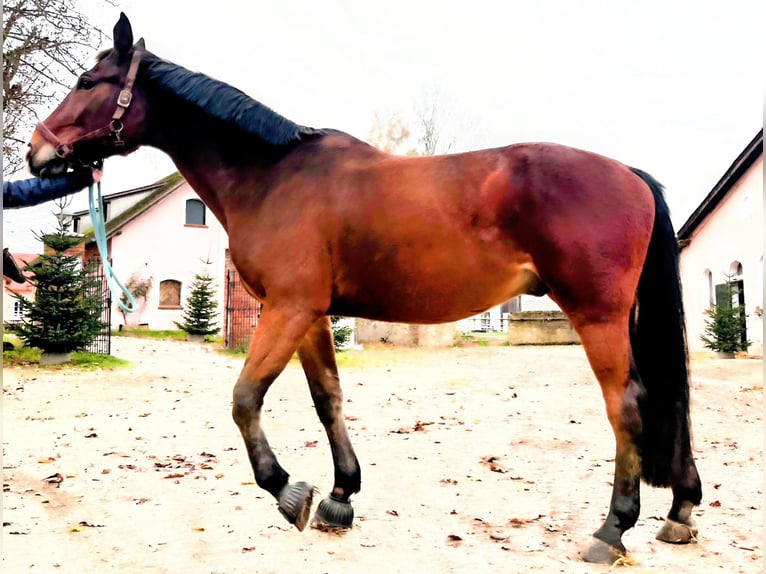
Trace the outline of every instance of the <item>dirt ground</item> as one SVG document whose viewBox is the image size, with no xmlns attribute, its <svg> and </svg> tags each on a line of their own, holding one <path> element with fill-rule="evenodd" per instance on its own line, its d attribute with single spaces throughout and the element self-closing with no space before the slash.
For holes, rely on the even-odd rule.
<svg viewBox="0 0 766 574">
<path fill-rule="evenodd" d="M 131 369 L 97 372 L 7 368 L 3 372 L 3 572 L 284 573 L 608 572 L 609 566 L 582 564 L 578 555 L 602 519 L 609 503 L 614 444 L 599 392 L 580 347 L 481 347 L 438 350 L 377 349 L 344 356 L 341 369 L 347 422 L 362 466 L 362 491 L 354 497 L 355 527 L 341 536 L 308 528 L 301 534 L 281 518 L 272 499 L 256 486 L 237 429 L 230 418 L 231 389 L 242 363 L 197 344 L 115 338 L 113 354 L 135 362 Z M 694 515 L 700 529 L 698 544 L 676 547 L 653 540 L 671 501 L 670 491 L 642 487 L 642 518 L 624 537 L 631 561 L 611 568 L 643 573 L 762 572 L 764 507 L 762 360 L 694 360 L 693 365 L 693 418 L 696 454 L 706 496 Z M 313 483 L 324 498 L 333 483 L 328 442 L 313 410 L 300 366 L 292 362 L 268 394 L 264 424 L 271 443 L 292 478 Z M 44 478 L 58 474 L 64 482 L 49 484 Z"/>
</svg>

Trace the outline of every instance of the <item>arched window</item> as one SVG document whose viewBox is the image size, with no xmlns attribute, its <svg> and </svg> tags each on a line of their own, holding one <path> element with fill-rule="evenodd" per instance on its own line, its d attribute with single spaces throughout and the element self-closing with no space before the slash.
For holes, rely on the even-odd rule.
<svg viewBox="0 0 766 574">
<path fill-rule="evenodd" d="M 703 273 L 703 301 L 705 301 L 708 308 L 713 307 L 715 301 L 714 296 L 715 294 L 713 282 L 712 273 L 710 269 L 706 269 Z"/>
<path fill-rule="evenodd" d="M 185 222 L 186 225 L 197 225 L 204 226 L 206 223 L 206 209 L 204 203 L 197 199 L 190 199 L 186 201 Z"/>
<path fill-rule="evenodd" d="M 160 282 L 160 297 L 159 308 L 165 308 L 174 309 L 181 308 L 181 282 L 176 280 L 165 280 Z"/>
<path fill-rule="evenodd" d="M 734 279 L 741 278 L 743 274 L 743 268 L 741 263 L 735 260 L 731 264 L 729 272 Z"/>
</svg>

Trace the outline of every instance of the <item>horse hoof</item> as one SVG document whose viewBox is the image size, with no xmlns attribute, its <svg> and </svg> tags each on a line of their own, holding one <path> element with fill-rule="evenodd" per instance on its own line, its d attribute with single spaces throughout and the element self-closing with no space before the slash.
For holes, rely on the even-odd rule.
<svg viewBox="0 0 766 574">
<path fill-rule="evenodd" d="M 624 548 L 621 550 L 597 538 L 593 538 L 591 545 L 582 553 L 582 559 L 586 562 L 592 563 L 609 564 L 611 565 L 626 558 L 626 553 Z"/>
<path fill-rule="evenodd" d="M 320 501 L 312 522 L 312 527 L 322 530 L 348 529 L 352 527 L 354 512 L 352 505 L 348 502 L 339 500 L 330 496 Z"/>
<path fill-rule="evenodd" d="M 687 544 L 696 541 L 698 530 L 694 521 L 690 519 L 688 524 L 679 522 L 666 518 L 665 522 L 656 535 L 656 539 L 662 541 L 673 544 Z"/>
<path fill-rule="evenodd" d="M 308 521 L 310 514 L 314 491 L 314 486 L 302 481 L 294 484 L 287 484 L 278 495 L 278 510 L 290 524 L 294 524 L 299 531 L 303 531 Z"/>
</svg>

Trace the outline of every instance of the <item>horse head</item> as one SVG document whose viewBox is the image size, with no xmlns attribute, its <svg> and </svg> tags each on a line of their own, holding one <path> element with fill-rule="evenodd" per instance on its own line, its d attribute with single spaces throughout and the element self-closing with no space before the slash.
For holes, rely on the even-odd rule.
<svg viewBox="0 0 766 574">
<path fill-rule="evenodd" d="M 55 176 L 76 165 L 94 163 L 113 155 L 127 155 L 142 145 L 143 128 L 147 110 L 145 97 L 140 87 L 134 84 L 141 58 L 145 52 L 143 39 L 134 44 L 131 25 L 126 15 L 122 14 L 114 28 L 114 47 L 98 55 L 96 65 L 81 75 L 73 89 L 47 119 L 38 124 L 30 140 L 27 161 L 30 170 L 34 175 Z"/>
</svg>

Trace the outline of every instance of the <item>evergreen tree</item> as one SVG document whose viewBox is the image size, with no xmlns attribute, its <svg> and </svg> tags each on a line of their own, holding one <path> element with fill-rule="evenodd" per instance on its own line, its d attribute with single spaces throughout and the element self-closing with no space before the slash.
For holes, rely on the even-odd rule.
<svg viewBox="0 0 766 574">
<path fill-rule="evenodd" d="M 30 280 L 36 289 L 33 301 L 16 293 L 24 319 L 17 332 L 28 346 L 40 348 L 46 353 L 69 353 L 86 347 L 98 336 L 102 329 L 100 298 L 90 288 L 91 280 L 83 267 L 79 256 L 66 253 L 80 243 L 82 238 L 68 234 L 68 223 L 60 218 L 57 230 L 52 233 L 38 236 L 46 247 L 45 252 L 28 269 L 34 274 Z"/>
<path fill-rule="evenodd" d="M 701 338 L 705 346 L 714 351 L 725 353 L 732 353 L 740 351 L 746 351 L 752 342 L 746 340 L 746 318 L 743 306 L 732 306 L 735 282 L 731 275 L 727 275 L 724 289 L 719 294 L 719 301 L 709 309 L 705 311 L 707 317 L 704 334 Z"/>
<path fill-rule="evenodd" d="M 206 272 L 195 276 L 190 295 L 186 302 L 182 318 L 184 322 L 175 322 L 176 326 L 190 335 L 213 335 L 219 332 L 220 328 L 216 326 L 217 307 L 216 294 L 212 284 L 213 280 Z"/>
<path fill-rule="evenodd" d="M 334 347 L 336 351 L 341 351 L 350 340 L 354 330 L 350 327 L 340 324 L 341 317 L 335 316 L 330 316 L 332 332 L 333 332 Z"/>
</svg>

